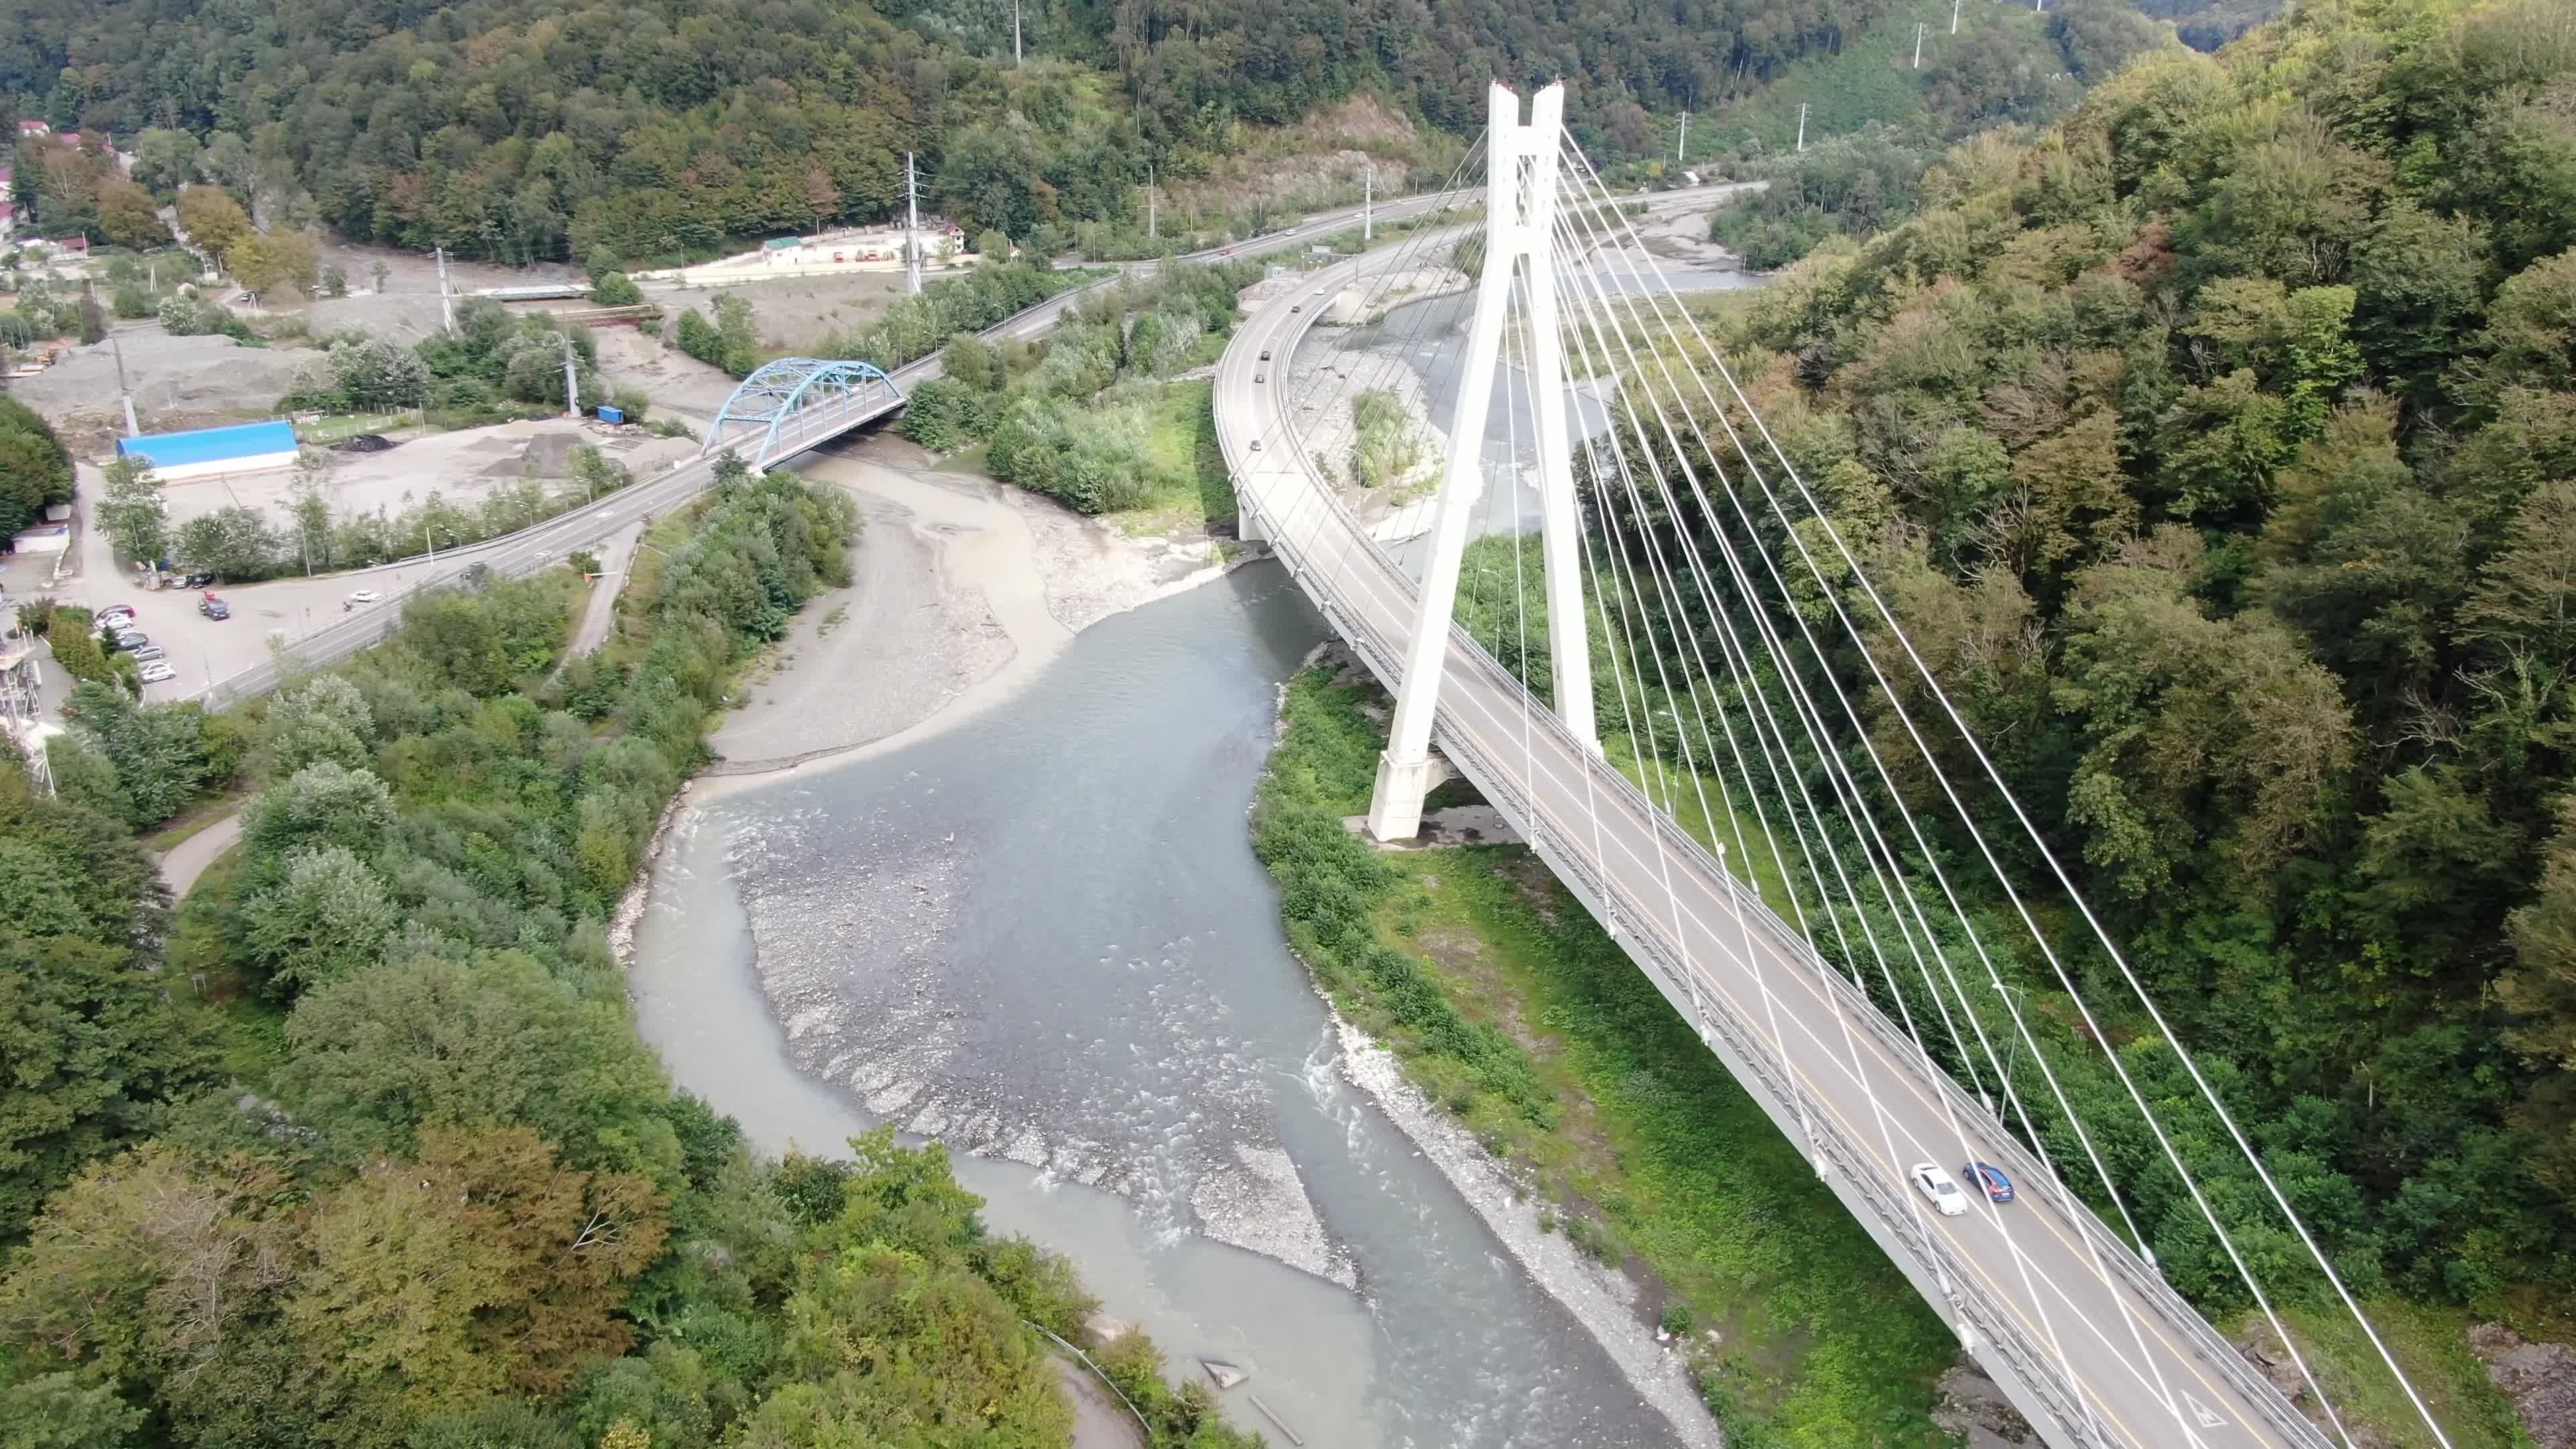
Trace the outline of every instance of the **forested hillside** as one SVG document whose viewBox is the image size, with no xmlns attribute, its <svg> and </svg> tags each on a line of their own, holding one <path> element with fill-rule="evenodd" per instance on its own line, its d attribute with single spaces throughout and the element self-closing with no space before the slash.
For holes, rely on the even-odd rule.
<svg viewBox="0 0 2576 1449">
<path fill-rule="evenodd" d="M 2177 50 L 2138 60 L 2047 133 L 1991 133 L 1953 148 L 1922 178 L 1919 215 L 1858 245 L 1836 241 L 1746 301 L 1710 308 L 1761 409 L 2062 856 L 2082 863 L 2092 898 L 2188 1044 L 2215 1060 L 2222 1090 L 2361 1290 L 2550 1321 L 2576 1299 L 2576 444 L 2576 14 L 2556 0 L 2349 0 L 2309 5 L 2210 57 Z M 2296 1285 L 2301 1257 L 2141 1016 L 2108 1027 L 2271 1273 Z M 2104 1138 L 2137 1172 L 2136 1210 L 2174 1281 L 2216 1311 L 2245 1301 L 2194 1210 L 2133 1124 Z M 2041 962 L 2019 961 L 2078 1096 L 2116 1116 L 2117 1088 Z M 1926 825 L 1950 818 L 1920 766 L 1898 778 Z M 2125 995 L 2107 961 L 2085 959 L 2095 1003 Z M 2018 934 L 2000 897 L 1986 902 L 1989 941 Z M 2020 835 L 1996 801 L 1979 824 L 1996 841 Z M 1846 653 L 1834 666 L 1865 697 L 1862 662 Z M 1954 750 L 1944 773 L 1974 780 L 1976 764 Z M 1891 717 L 1886 757 L 1914 759 Z"/>
<path fill-rule="evenodd" d="M 192 0 L 31 0 L 0 15 L 0 88 L 55 124 L 145 137 L 137 179 L 161 189 L 193 173 L 260 200 L 269 215 L 325 222 L 344 236 L 514 259 L 707 250 L 724 239 L 890 215 L 901 201 L 905 152 L 918 152 L 932 203 L 971 225 L 1025 239 L 1049 224 L 1125 219 L 1138 206 L 1147 166 L 1183 178 L 1235 144 L 1239 124 L 1294 122 L 1318 104 L 1373 87 L 1443 128 L 1474 130 L 1488 79 L 1567 79 L 1606 100 L 1583 120 L 1612 149 L 1657 145 L 1643 107 L 1702 103 L 1760 79 L 1882 9 L 1883 0 L 1699 0 L 1680 6 L 1596 2 L 1545 15 L 1498 0 L 1457 0 L 1429 10 L 1388 0 L 1028 5 L 1024 25 L 1037 62 L 1010 67 L 1010 4 L 965 0 L 870 6 L 711 0 L 567 6 L 512 0 L 433 6 L 291 0 L 257 8 Z"/>
</svg>

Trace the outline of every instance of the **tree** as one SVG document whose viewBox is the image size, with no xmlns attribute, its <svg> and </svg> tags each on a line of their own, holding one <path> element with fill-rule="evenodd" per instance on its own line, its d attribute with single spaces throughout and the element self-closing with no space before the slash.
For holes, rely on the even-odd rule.
<svg viewBox="0 0 2576 1449">
<path fill-rule="evenodd" d="M 427 364 L 412 350 L 378 337 L 357 337 L 334 342 L 328 357 L 333 386 L 346 406 L 360 410 L 390 410 L 422 406 L 427 400 L 432 378 Z"/>
<path fill-rule="evenodd" d="M 156 127 L 143 130 L 136 138 L 133 180 L 156 195 L 167 198 L 175 197 L 181 186 L 196 179 L 200 147 L 194 136 L 186 131 Z"/>
<path fill-rule="evenodd" d="M 239 505 L 229 505 L 185 521 L 177 532 L 176 549 L 179 560 L 193 570 L 213 574 L 226 581 L 247 581 L 268 577 L 276 571 L 278 543 L 262 513 Z"/>
<path fill-rule="evenodd" d="M 159 218 L 153 197 L 144 187 L 129 180 L 113 178 L 100 182 L 97 192 L 100 230 L 104 238 L 112 244 L 141 250 L 165 244 L 170 234 Z"/>
<path fill-rule="evenodd" d="M 329 569 L 334 563 L 329 479 L 339 456 L 325 448 L 306 446 L 299 450 L 290 481 L 289 513 L 292 520 L 291 541 L 285 544 L 290 554 L 300 560 L 308 576 L 317 568 Z"/>
<path fill-rule="evenodd" d="M 323 268 L 321 275 L 322 295 L 332 298 L 345 298 L 349 293 L 348 275 L 343 267 L 333 265 Z"/>
<path fill-rule="evenodd" d="M 230 195 L 216 186 L 192 186 L 181 194 L 177 205 L 178 223 L 190 242 L 221 263 L 236 244 L 254 232 L 250 217 Z"/>
<path fill-rule="evenodd" d="M 69 452 L 51 426 L 39 414 L 11 397 L 0 396 L 0 532 L 13 532 L 40 518 L 45 507 L 70 500 L 74 474 Z"/>
<path fill-rule="evenodd" d="M 97 234 L 99 225 L 98 194 L 99 174 L 92 158 L 71 147 L 49 144 L 41 149 L 37 174 L 37 220 L 48 236 L 88 236 Z"/>
<path fill-rule="evenodd" d="M 2084 832 L 2085 855 L 2134 900 L 2167 887 L 2181 870 L 2231 887 L 2255 883 L 2313 835 L 2353 747 L 2350 713 L 2332 676 L 2308 659 L 2288 631 L 2258 615 L 2212 620 L 2183 592 L 2184 577 L 2199 560 L 2197 538 L 2172 527 L 2082 575 L 2072 610 L 2058 708 L 2076 721 L 2085 748 L 2069 786 L 2068 818 Z"/>
<path fill-rule="evenodd" d="M 110 1386 L 89 1381 L 71 1372 L 56 1372 L 0 1386 L 0 1445 L 8 1449 L 124 1449 L 139 1442 L 137 1435 L 148 1416 L 145 1410 L 128 1403 Z"/>
<path fill-rule="evenodd" d="M 257 188 L 258 164 L 248 143 L 237 132 L 219 130 L 210 133 L 198 158 L 198 169 L 207 181 L 237 198 L 252 198 Z"/>
<path fill-rule="evenodd" d="M 423 1123 L 441 1120 L 498 1120 L 528 1124 L 575 1166 L 671 1175 L 679 1165 L 678 1143 L 662 1113 L 667 1094 L 657 1061 L 637 1041 L 617 1001 L 586 998 L 522 952 L 479 952 L 469 963 L 416 953 L 307 992 L 286 1025 L 292 1056 L 280 1081 L 326 1131 L 331 1155 L 352 1163 L 411 1151 Z"/>
<path fill-rule="evenodd" d="M 388 1442 L 365 1425 L 406 1425 L 425 1414 L 459 1409 L 504 1390 L 556 1392 L 578 1363 L 622 1352 L 629 1332 L 616 1315 L 625 1285 L 656 1257 L 667 1231 L 658 1196 L 645 1179 L 623 1174 L 586 1174 L 558 1168 L 547 1144 L 526 1127 L 465 1129 L 437 1125 L 423 1130 L 418 1161 L 379 1164 L 319 1202 L 308 1235 L 315 1257 L 285 1301 L 286 1320 L 330 1386 L 361 1410 L 334 1438 L 353 1445 Z"/>
<path fill-rule="evenodd" d="M 2505 551 L 2489 564 L 2466 609 L 2464 620 L 2472 636 L 2489 642 L 2501 652 L 2527 652 L 2559 676 L 2576 666 L 2576 477 L 2551 480 L 2536 489 L 2513 522 Z"/>
<path fill-rule="evenodd" d="M 399 922 L 399 914 L 380 878 L 344 846 L 302 847 L 284 857 L 281 884 L 255 894 L 241 905 L 244 941 L 251 963 L 262 969 L 270 993 L 286 998 L 372 965 Z"/>
<path fill-rule="evenodd" d="M 259 297 L 283 285 L 309 296 L 316 288 L 318 253 L 312 238 L 298 232 L 274 228 L 239 238 L 224 255 L 226 267 L 246 290 Z"/>
<path fill-rule="evenodd" d="M 374 291 L 378 296 L 385 292 L 390 270 L 387 264 L 380 258 L 371 262 L 369 269 Z"/>
<path fill-rule="evenodd" d="M 160 558 L 167 544 L 167 510 L 163 485 L 145 457 L 120 453 L 104 470 L 103 494 L 99 509 L 99 521 L 130 560 L 147 561 Z"/>
<path fill-rule="evenodd" d="M 21 1239 L 44 1200 L 86 1164 L 160 1126 L 162 1103 L 205 1078 L 216 1062 L 205 1041 L 168 1004 L 162 982 L 135 964 L 126 948 L 59 933 L 31 935 L 0 929 L 0 1242 Z M 42 858 L 14 843 L 0 843 L 0 859 L 15 869 L 35 868 Z M 59 888 L 77 892 L 93 888 L 84 882 L 62 881 Z"/>
<path fill-rule="evenodd" d="M 244 815 L 244 839 L 255 858 L 282 860 L 301 849 L 335 846 L 369 857 L 382 849 L 395 816 L 390 792 L 379 776 L 323 751 L 363 755 L 364 705 L 344 679 L 325 675 L 277 702 L 279 711 L 292 708 L 298 717 L 281 723 L 273 710 L 266 737 L 275 781 L 254 798 Z"/>
<path fill-rule="evenodd" d="M 97 682 L 85 682 L 75 689 L 64 710 L 76 728 L 115 768 L 128 805 L 128 824 L 146 830 L 174 816 L 204 785 L 207 771 L 201 708 L 193 703 L 140 705 L 122 691 Z"/>
<path fill-rule="evenodd" d="M 75 680 L 113 683 L 117 676 L 96 636 L 90 631 L 87 618 L 83 616 L 77 629 L 58 626 L 48 632 L 48 640 L 57 663 Z"/>
<path fill-rule="evenodd" d="M 612 270 L 595 277 L 591 300 L 599 306 L 630 306 L 640 304 L 643 300 L 642 291 L 626 273 Z"/>
</svg>

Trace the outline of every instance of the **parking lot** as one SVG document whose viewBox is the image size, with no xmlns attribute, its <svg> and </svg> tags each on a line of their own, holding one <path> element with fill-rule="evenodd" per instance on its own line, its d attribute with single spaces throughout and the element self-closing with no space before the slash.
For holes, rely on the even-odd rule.
<svg viewBox="0 0 2576 1449">
<path fill-rule="evenodd" d="M 146 700 L 174 699 L 193 694 L 206 684 L 266 660 L 272 637 L 288 641 L 343 618 L 343 604 L 355 589 L 380 591 L 385 601 L 355 608 L 386 612 L 388 625 L 419 566 L 394 566 L 314 578 L 292 578 L 214 589 L 231 610 L 227 620 L 208 619 L 198 610 L 204 590 L 146 588 L 136 575 L 118 570 L 107 541 L 88 525 L 87 506 L 100 490 L 94 469 L 83 466 L 78 504 L 82 517 L 75 536 L 78 573 L 55 584 L 52 556 L 11 557 L 0 569 L 0 588 L 13 605 L 45 594 L 98 611 L 123 603 L 135 609 L 135 624 L 152 643 L 161 647 L 176 677 L 146 685 Z M 58 708 L 72 684 L 47 657 L 41 662 L 47 703 Z"/>
</svg>

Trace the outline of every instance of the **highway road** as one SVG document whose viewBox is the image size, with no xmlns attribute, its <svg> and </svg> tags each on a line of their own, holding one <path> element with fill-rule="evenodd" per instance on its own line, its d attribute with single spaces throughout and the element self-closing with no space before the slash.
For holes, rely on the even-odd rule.
<svg viewBox="0 0 2576 1449">
<path fill-rule="evenodd" d="M 388 587 L 386 601 L 334 620 L 284 645 L 288 674 L 332 663 L 383 640 L 398 623 L 401 602 L 417 590 L 444 586 L 478 564 L 506 577 L 531 573 L 625 528 L 684 504 L 712 483 L 712 460 L 697 460 L 526 530 L 439 554 L 436 558 L 417 557 L 344 578 L 343 583 L 374 583 L 399 571 L 406 581 L 398 592 Z M 1331 236 L 1358 222 L 1362 208 L 1352 207 L 1313 214 L 1290 228 L 1188 256 L 1194 262 L 1270 255 Z M 1028 339 L 1047 333 L 1091 292 L 1119 280 L 1111 277 L 1050 299 L 983 331 L 986 337 Z M 193 698 L 220 709 L 275 687 L 282 675 L 274 658 L 170 698 Z M 775 464 L 899 409 L 891 404 L 859 415 L 818 414 L 785 435 Z M 1450 203 L 1453 192 L 1379 201 L 1374 210 L 1379 220 L 1400 220 Z M 943 373 L 937 355 L 894 370 L 893 379 L 905 393 Z M 1125 266 L 1123 275 L 1153 275 L 1155 262 Z"/>
<path fill-rule="evenodd" d="M 1807 1145 L 1827 1182 L 2052 1444 L 2223 1449 L 2327 1444 L 2313 1428 L 2082 1206 L 2068 1200 L 1983 1109 L 1925 1063 L 1912 1042 L 1819 959 L 1795 930 L 1737 890 L 1718 862 L 1566 730 L 1461 632 L 1445 664 L 1435 742 L 1521 830 L 1792 1138 Z M 1340 633 L 1393 691 L 1415 619 L 1415 585 L 1318 479 L 1285 390 L 1293 369 L 1257 361 L 1265 349 L 1286 360 L 1322 309 L 1289 310 L 1313 290 L 1280 297 L 1241 326 L 1218 368 L 1215 397 L 1220 440 L 1247 511 Z M 1941 1218 L 1906 1183 L 1910 1164 L 1934 1161 L 1956 1176 L 1971 1157 L 2003 1166 L 2021 1190 L 2018 1203 L 1997 1207 L 1975 1192 L 1964 1216 Z M 1316 273 L 1316 287 L 1350 286 L 1389 259 L 1373 253 Z"/>
</svg>

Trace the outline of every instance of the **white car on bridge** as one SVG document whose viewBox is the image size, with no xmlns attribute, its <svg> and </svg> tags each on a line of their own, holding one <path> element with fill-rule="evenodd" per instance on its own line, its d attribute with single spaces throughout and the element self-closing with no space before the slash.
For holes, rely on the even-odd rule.
<svg viewBox="0 0 2576 1449">
<path fill-rule="evenodd" d="M 1933 1163 L 1925 1162 L 1913 1165 L 1908 1175 L 1916 1188 L 1930 1201 L 1943 1216 L 1959 1216 L 1967 1210 L 1967 1197 L 1960 1185 L 1941 1167 Z"/>
</svg>

